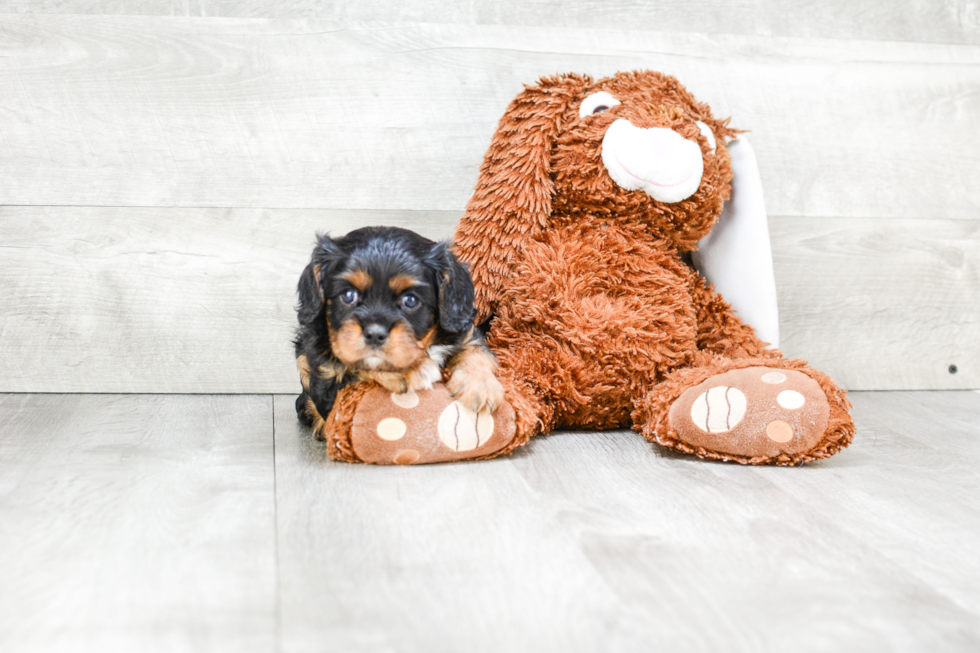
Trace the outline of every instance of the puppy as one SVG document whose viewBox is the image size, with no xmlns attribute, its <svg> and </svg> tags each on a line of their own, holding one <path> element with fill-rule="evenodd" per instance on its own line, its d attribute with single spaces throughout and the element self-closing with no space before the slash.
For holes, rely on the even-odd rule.
<svg viewBox="0 0 980 653">
<path fill-rule="evenodd" d="M 486 407 L 492 411 L 503 401 L 503 389 L 496 377 L 496 361 L 474 324 L 474 287 L 467 269 L 452 255 L 447 242 L 436 243 L 402 228 L 366 227 L 336 239 L 321 235 L 299 282 L 298 328 L 294 345 L 303 390 L 296 401 L 297 417 L 322 439 L 324 422 L 341 387 L 361 381 L 373 381 L 396 393 L 428 389 L 442 378 L 443 368 L 449 375 L 447 386 L 453 396 L 465 406 L 478 412 Z"/>
</svg>

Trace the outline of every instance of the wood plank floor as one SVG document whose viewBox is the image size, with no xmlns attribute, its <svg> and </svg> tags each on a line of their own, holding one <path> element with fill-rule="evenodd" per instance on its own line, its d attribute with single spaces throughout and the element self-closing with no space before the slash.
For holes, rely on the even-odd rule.
<svg viewBox="0 0 980 653">
<path fill-rule="evenodd" d="M 854 446 L 833 459 L 801 468 L 752 468 L 703 462 L 659 451 L 631 432 L 561 433 L 538 439 L 510 458 L 471 464 L 400 469 L 331 463 L 295 420 L 289 395 L 0 395 L 0 651 L 635 651 L 978 650 L 980 643 L 980 510 L 975 499 L 980 480 L 980 393 L 852 393 L 859 433 Z"/>
<path fill-rule="evenodd" d="M 276 615 L 275 516 L 271 396 L 0 395 L 0 651 L 270 651 L 274 647 Z"/>
</svg>

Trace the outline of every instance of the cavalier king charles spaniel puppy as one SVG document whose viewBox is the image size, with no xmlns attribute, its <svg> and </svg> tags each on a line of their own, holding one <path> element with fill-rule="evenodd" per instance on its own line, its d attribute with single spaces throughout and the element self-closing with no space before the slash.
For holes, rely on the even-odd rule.
<svg viewBox="0 0 980 653">
<path fill-rule="evenodd" d="M 390 227 L 366 227 L 336 239 L 319 234 L 313 254 L 299 281 L 298 327 L 294 345 L 303 390 L 296 401 L 297 417 L 323 439 L 323 424 L 341 387 L 361 381 L 372 381 L 397 394 L 426 389 L 447 376 L 447 388 L 459 402 L 473 411 L 494 410 L 503 402 L 503 389 L 495 375 L 497 362 L 474 323 L 474 287 L 467 269 L 452 255 L 448 242 L 436 243 L 408 230 Z"/>
</svg>

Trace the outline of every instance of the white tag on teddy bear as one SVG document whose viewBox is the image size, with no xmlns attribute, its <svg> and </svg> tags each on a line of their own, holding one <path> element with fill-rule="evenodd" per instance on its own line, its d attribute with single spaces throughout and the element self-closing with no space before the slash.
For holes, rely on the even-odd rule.
<svg viewBox="0 0 980 653">
<path fill-rule="evenodd" d="M 732 306 L 742 321 L 752 326 L 760 339 L 778 348 L 779 338 L 778 307 L 766 210 L 756 156 L 748 140 L 743 136 L 728 143 L 733 176 L 731 196 L 712 232 L 698 243 L 699 250 L 692 253 L 692 261 L 699 272 Z"/>
</svg>

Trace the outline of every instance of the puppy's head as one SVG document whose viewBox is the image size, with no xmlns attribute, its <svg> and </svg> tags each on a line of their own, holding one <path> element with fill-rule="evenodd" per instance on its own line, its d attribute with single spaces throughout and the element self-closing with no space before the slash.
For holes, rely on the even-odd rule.
<svg viewBox="0 0 980 653">
<path fill-rule="evenodd" d="M 410 369 L 426 356 L 428 347 L 449 335 L 466 332 L 473 324 L 473 284 L 465 268 L 455 259 L 446 243 L 435 243 L 406 229 L 370 227 L 354 231 L 338 239 L 319 235 L 316 248 L 299 284 L 299 321 L 328 339 L 333 356 L 342 363 L 356 368 L 384 371 L 400 371 Z"/>
</svg>

